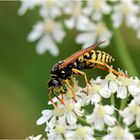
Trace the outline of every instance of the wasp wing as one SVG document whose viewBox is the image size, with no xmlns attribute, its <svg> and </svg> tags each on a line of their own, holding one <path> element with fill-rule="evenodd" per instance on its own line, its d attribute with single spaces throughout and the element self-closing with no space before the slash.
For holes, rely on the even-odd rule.
<svg viewBox="0 0 140 140">
<path fill-rule="evenodd" d="M 61 64 L 60 67 L 63 68 L 67 66 L 69 64 L 74 62 L 74 61 L 85 53 L 90 51 L 91 50 L 95 49 L 97 47 L 101 44 L 105 42 L 106 41 L 101 41 L 103 42 L 98 42 L 98 43 L 89 47 L 79 51 L 73 54 L 64 60 L 64 63 Z"/>
</svg>

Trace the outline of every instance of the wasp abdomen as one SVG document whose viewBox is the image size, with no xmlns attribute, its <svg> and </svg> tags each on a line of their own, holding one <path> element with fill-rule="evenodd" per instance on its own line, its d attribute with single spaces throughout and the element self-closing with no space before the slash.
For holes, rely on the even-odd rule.
<svg viewBox="0 0 140 140">
<path fill-rule="evenodd" d="M 91 60 L 101 62 L 105 62 L 106 63 L 114 61 L 114 60 L 111 55 L 108 55 L 110 54 L 103 52 L 105 51 L 95 50 L 91 50 L 91 51 L 86 53 L 78 59 L 80 60 L 78 61 L 82 62 L 86 60 Z"/>
</svg>

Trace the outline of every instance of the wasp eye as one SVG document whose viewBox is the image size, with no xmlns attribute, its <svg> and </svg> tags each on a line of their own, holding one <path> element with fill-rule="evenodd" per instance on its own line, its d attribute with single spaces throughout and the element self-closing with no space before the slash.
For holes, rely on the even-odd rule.
<svg viewBox="0 0 140 140">
<path fill-rule="evenodd" d="M 48 87 L 53 87 L 51 86 L 56 87 L 61 86 L 61 82 L 59 80 L 51 79 L 53 80 L 49 80 L 48 83 Z"/>
</svg>

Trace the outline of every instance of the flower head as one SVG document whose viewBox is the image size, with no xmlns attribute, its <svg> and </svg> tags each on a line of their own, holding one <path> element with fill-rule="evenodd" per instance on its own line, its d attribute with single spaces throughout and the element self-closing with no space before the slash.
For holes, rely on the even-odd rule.
<svg viewBox="0 0 140 140">
<path fill-rule="evenodd" d="M 127 127 L 125 128 L 123 128 L 119 126 L 114 126 L 112 129 L 111 127 L 109 131 L 111 132 L 102 138 L 104 139 L 102 140 L 106 140 L 113 139 L 111 140 L 116 139 L 123 139 L 134 140 L 135 139 L 133 134 L 129 132 Z"/>
<path fill-rule="evenodd" d="M 86 95 L 86 88 L 80 87 L 77 82 L 77 81 L 73 79 L 73 83 L 74 83 L 73 87 L 72 87 L 75 93 L 75 98 L 74 100 L 70 89 L 67 87 L 67 92 L 63 96 L 64 105 L 60 103 L 60 102 L 56 97 L 55 101 L 56 107 L 51 110 L 47 109 L 42 111 L 42 115 L 40 119 L 38 119 L 37 124 L 40 125 L 45 123 L 46 127 L 45 130 L 48 139 L 69 139 L 67 140 L 74 139 L 95 139 L 98 137 L 103 137 L 103 140 L 112 139 L 134 139 L 135 132 L 134 131 L 138 132 L 140 127 L 140 103 L 135 101 L 136 96 L 140 95 L 139 88 L 139 84 L 140 80 L 138 78 L 117 76 L 110 72 L 105 78 L 98 77 L 95 79 L 91 79 L 89 86 L 89 95 Z"/>
<path fill-rule="evenodd" d="M 92 123 L 93 123 L 93 124 L 95 128 L 95 129 L 100 130 L 100 131 L 104 129 L 104 124 L 106 124 L 110 126 L 114 125 L 115 123 L 115 117 L 114 119 L 113 114 L 114 110 L 112 106 L 107 105 L 103 106 L 98 104 L 95 104 L 95 109 L 94 107 L 93 113 L 87 116 L 87 120 Z"/>
<path fill-rule="evenodd" d="M 127 107 L 122 111 L 120 111 L 121 116 L 125 119 L 123 119 L 124 123 L 126 123 L 128 125 L 132 124 L 135 120 L 136 122 L 136 126 L 140 128 L 140 105 L 134 102 L 136 101 L 132 100 L 130 104 L 127 106 L 129 107 Z"/>
<path fill-rule="evenodd" d="M 112 35 L 111 33 L 106 26 L 105 23 L 101 22 L 99 23 L 95 23 L 91 21 L 87 21 L 86 26 L 81 26 L 81 28 L 79 28 L 79 31 L 83 32 L 79 34 L 78 34 L 76 38 L 76 42 L 82 44 L 83 44 L 83 48 L 85 48 L 93 44 L 96 44 L 94 43 L 98 40 L 106 40 L 106 43 L 102 44 L 105 46 L 109 44 L 109 41 Z"/>
<path fill-rule="evenodd" d="M 124 1 L 119 1 L 119 3 L 118 4 L 114 6 L 113 10 L 112 19 L 115 27 L 119 27 L 121 24 L 124 19 L 125 21 L 125 23 L 129 26 L 133 26 L 131 27 L 135 26 L 136 21 L 137 22 L 136 18 L 138 13 L 138 7 L 134 2 L 133 0 L 122 0 Z"/>
<path fill-rule="evenodd" d="M 36 40 L 39 39 L 38 43 L 37 44 L 37 48 L 36 50 L 38 54 L 42 54 L 46 52 L 47 51 L 49 51 L 52 55 L 57 56 L 59 53 L 57 45 L 57 43 L 60 43 L 63 39 L 65 35 L 65 32 L 64 32 L 61 24 L 50 19 L 48 19 L 44 21 L 39 21 L 33 28 L 33 30 L 29 33 L 28 38 L 29 42 L 30 40 L 31 42 Z"/>
<path fill-rule="evenodd" d="M 96 0 L 92 1 L 87 1 L 87 5 L 84 9 L 84 13 L 89 16 L 91 16 L 92 20 L 94 21 L 98 21 L 102 20 L 102 16 L 105 14 L 109 14 L 111 11 L 111 6 L 107 4 L 107 1 L 105 0 L 100 1 Z"/>
</svg>

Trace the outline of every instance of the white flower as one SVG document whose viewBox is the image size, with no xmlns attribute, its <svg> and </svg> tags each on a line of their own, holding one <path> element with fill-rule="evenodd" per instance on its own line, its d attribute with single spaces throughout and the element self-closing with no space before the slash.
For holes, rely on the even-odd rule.
<svg viewBox="0 0 140 140">
<path fill-rule="evenodd" d="M 109 14 L 111 11 L 111 6 L 107 4 L 107 1 L 105 0 L 100 1 L 98 0 L 93 0 L 95 1 L 90 0 L 88 2 L 87 0 L 87 5 L 84 9 L 84 13 L 89 16 L 92 16 L 90 17 L 94 20 L 92 21 L 97 21 L 101 20 L 103 15 L 105 14 Z"/>
<path fill-rule="evenodd" d="M 46 127 L 45 131 L 49 140 L 58 139 L 80 139 L 78 140 L 85 139 L 96 139 L 97 137 L 101 137 L 105 140 L 112 139 L 134 139 L 133 134 L 129 133 L 128 125 L 133 124 L 140 128 L 140 104 L 136 102 L 135 98 L 139 95 L 139 78 L 116 76 L 111 72 L 103 79 L 100 78 L 102 77 L 98 77 L 94 80 L 93 78 L 90 82 L 89 87 L 89 95 L 86 95 L 86 87 L 83 88 L 78 86 L 77 80 L 73 80 L 73 87 L 76 96 L 74 100 L 72 97 L 71 90 L 67 87 L 67 92 L 63 96 L 64 106 L 59 100 L 55 100 L 56 106 L 53 110 L 46 110 L 42 111 L 42 116 L 37 122 L 38 125 L 45 123 Z M 125 110 L 119 110 L 118 107 L 122 105 L 122 98 L 126 103 L 129 99 L 133 98 L 129 104 L 124 106 Z M 117 122 L 118 118 L 122 118 L 122 121 Z M 123 96 L 119 95 L 123 93 Z M 123 128 L 121 126 L 123 122 Z M 134 131 L 138 133 L 138 130 Z M 121 91 L 120 87 L 123 89 Z M 130 96 L 132 98 L 127 98 Z M 112 97 L 110 98 L 111 93 Z M 114 101 L 114 99 L 118 99 Z M 108 133 L 101 133 L 106 132 Z M 109 92 L 109 94 L 106 93 Z M 116 97 L 115 95 L 116 92 Z"/>
<path fill-rule="evenodd" d="M 102 40 L 106 40 L 106 42 L 102 45 L 100 46 L 105 46 L 109 44 L 111 36 L 112 36 L 110 31 L 108 30 L 106 26 L 103 22 L 95 23 L 94 23 L 90 21 L 88 21 L 86 25 L 86 26 L 83 27 L 78 30 L 82 31 L 82 33 L 78 34 L 76 38 L 76 43 L 83 44 L 83 48 L 89 47 L 91 45 L 95 44 L 96 41 Z"/>
<path fill-rule="evenodd" d="M 60 23 L 53 21 L 55 20 L 47 19 L 48 20 L 38 22 L 33 28 L 33 32 L 32 30 L 28 36 L 28 40 L 31 41 L 36 41 L 34 40 L 40 39 L 38 43 L 37 44 L 37 49 L 36 49 L 38 54 L 42 54 L 48 50 L 53 56 L 57 56 L 59 52 L 58 48 L 56 43 L 60 43 L 63 39 L 65 35 L 65 33 L 62 28 L 62 25 Z"/>
<path fill-rule="evenodd" d="M 99 76 L 96 80 L 92 85 L 94 88 L 94 83 L 98 85 L 100 86 L 99 93 L 103 98 L 109 98 L 111 96 L 111 92 L 108 85 L 108 80 L 104 79 L 101 79 Z"/>
<path fill-rule="evenodd" d="M 128 26 L 132 27 L 135 26 L 136 21 L 137 22 L 136 18 L 138 11 L 138 6 L 135 4 L 134 4 L 133 0 L 121 0 L 120 2 L 113 7 L 113 12 L 112 17 L 113 23 L 115 27 L 119 27 L 124 19 L 125 21 L 125 22 Z"/>
<path fill-rule="evenodd" d="M 139 98 L 140 92 L 140 80 L 137 78 L 133 78 L 131 77 L 129 78 L 121 76 L 118 76 L 116 81 L 118 85 L 117 97 L 123 99 L 125 99 L 126 98 L 128 93 L 129 93 L 133 96 L 137 103 L 140 103 L 138 100 L 140 97 Z"/>
<path fill-rule="evenodd" d="M 78 125 L 77 128 L 72 131 L 72 130 L 67 132 L 65 136 L 67 139 L 68 140 L 74 139 L 72 140 L 76 139 L 74 140 L 78 139 L 79 140 L 84 139 L 91 140 L 95 140 L 94 136 L 93 138 L 94 131 L 92 127 Z"/>
<path fill-rule="evenodd" d="M 29 8 L 31 10 L 32 9 L 37 5 L 39 5 L 40 1 L 41 0 L 21 0 L 22 4 L 18 12 L 20 16 L 21 15 L 25 14 L 25 13 Z"/>
<path fill-rule="evenodd" d="M 135 102 L 133 99 L 130 104 L 127 106 L 129 107 L 127 107 L 122 111 L 120 111 L 120 115 L 123 117 L 123 121 L 128 125 L 132 124 L 135 120 L 136 122 L 136 126 L 140 128 L 140 105 L 135 103 Z"/>
<path fill-rule="evenodd" d="M 92 78 L 90 82 L 91 84 L 89 88 L 89 95 L 88 96 L 84 98 L 87 105 L 88 104 L 91 102 L 91 104 L 97 103 L 101 101 L 101 97 L 99 93 L 99 91 L 101 88 L 101 86 L 97 84 L 95 84 L 93 79 Z"/>
<path fill-rule="evenodd" d="M 116 80 L 116 76 L 111 72 L 104 78 L 107 80 L 108 80 L 109 90 L 112 92 L 110 93 L 114 93 L 118 91 L 118 84 Z"/>
<path fill-rule="evenodd" d="M 105 86 L 101 88 L 99 92 L 101 96 L 105 98 L 109 98 L 111 95 L 111 91 L 110 91 L 108 86 L 108 82 L 105 83 L 107 84 L 103 85 Z"/>
<path fill-rule="evenodd" d="M 95 128 L 95 129 L 100 130 L 100 131 L 104 129 L 104 124 L 108 124 L 106 125 L 111 126 L 115 124 L 115 120 L 116 120 L 113 116 L 114 109 L 113 106 L 105 105 L 105 106 L 97 104 L 95 104 L 95 109 L 94 107 L 93 113 L 87 116 L 86 117 L 87 121 L 93 123 Z"/>
<path fill-rule="evenodd" d="M 128 91 L 127 93 L 128 87 L 131 83 L 131 79 L 126 77 L 120 76 L 117 77 L 118 89 L 117 94 L 117 98 L 125 99 L 127 97 Z"/>
<path fill-rule="evenodd" d="M 140 104 L 140 93 L 139 93 L 135 95 L 134 98 L 135 102 L 138 104 Z"/>
<path fill-rule="evenodd" d="M 33 136 L 33 135 L 28 137 L 28 138 L 25 139 L 28 140 L 41 140 L 42 134 L 39 135 L 35 136 Z"/>
<path fill-rule="evenodd" d="M 131 83 L 132 84 L 128 85 L 128 89 L 130 93 L 133 97 L 138 94 L 140 93 L 140 80 L 138 78 L 132 79 L 131 77 Z"/>
<path fill-rule="evenodd" d="M 66 1 L 64 9 L 64 13 L 70 16 L 70 18 L 65 20 L 64 23 L 65 21 L 65 25 L 68 26 L 66 27 L 70 29 L 75 28 L 78 30 L 81 26 L 85 26 L 85 25 L 88 20 L 89 19 L 85 16 L 83 14 L 82 2 L 79 0 L 80 1 L 75 1 L 70 0 Z"/>
<path fill-rule="evenodd" d="M 69 130 L 74 129 L 78 126 L 76 124 L 72 125 L 67 125 L 65 120 L 65 116 L 61 116 L 63 117 L 60 117 L 58 121 L 56 123 L 54 128 L 49 129 L 49 132 L 48 130 L 47 135 L 49 140 L 58 139 L 63 139 L 62 134 L 65 136 L 69 131 Z"/>
<path fill-rule="evenodd" d="M 43 110 L 42 113 L 42 117 L 38 119 L 36 123 L 38 124 L 36 125 L 42 125 L 40 124 L 46 123 L 47 126 L 46 127 L 45 131 L 49 131 L 47 130 L 54 128 L 56 122 L 58 117 L 62 116 L 64 112 L 63 107 L 64 106 L 60 107 L 62 106 L 58 106 L 53 110 Z"/>
<path fill-rule="evenodd" d="M 81 109 L 82 103 L 80 101 L 76 102 L 72 99 L 68 100 L 63 102 L 65 102 L 64 109 L 64 116 L 65 116 L 68 123 L 68 124 L 72 125 L 76 123 L 77 122 L 77 118 L 78 116 L 82 116 L 84 112 L 85 111 Z"/>
<path fill-rule="evenodd" d="M 119 126 L 115 126 L 115 127 L 109 129 L 110 133 L 104 136 L 102 140 L 116 140 L 114 139 L 119 140 L 135 140 L 135 139 L 133 134 L 129 132 L 127 126 L 125 129 Z"/>
<path fill-rule="evenodd" d="M 50 17 L 48 18 L 52 17 L 50 18 L 56 18 L 57 16 L 61 16 L 62 15 L 62 11 L 61 8 L 62 8 L 64 4 L 64 0 L 61 0 L 61 2 L 58 0 L 44 0 L 40 1 L 40 15 L 45 18 Z"/>
</svg>

